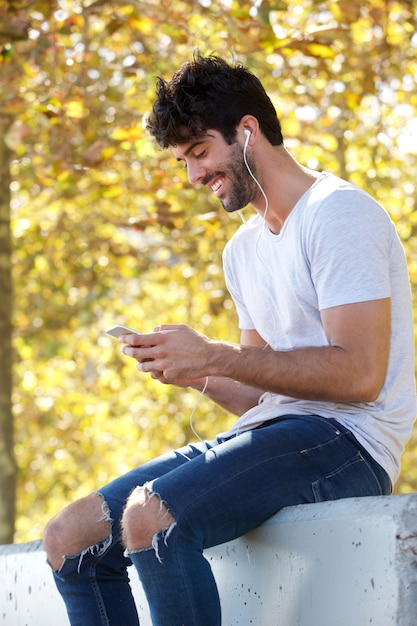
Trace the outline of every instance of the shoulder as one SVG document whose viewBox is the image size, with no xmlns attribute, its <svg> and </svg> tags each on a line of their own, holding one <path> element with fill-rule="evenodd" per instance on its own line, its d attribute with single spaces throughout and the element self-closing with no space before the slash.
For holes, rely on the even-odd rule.
<svg viewBox="0 0 417 626">
<path fill-rule="evenodd" d="M 303 216 L 307 223 L 316 226 L 331 226 L 332 223 L 339 226 L 349 223 L 353 225 L 358 224 L 363 228 L 368 223 L 376 227 L 392 229 L 394 224 L 385 208 L 367 192 L 353 184 L 332 174 L 325 172 L 313 186 Z"/>
</svg>

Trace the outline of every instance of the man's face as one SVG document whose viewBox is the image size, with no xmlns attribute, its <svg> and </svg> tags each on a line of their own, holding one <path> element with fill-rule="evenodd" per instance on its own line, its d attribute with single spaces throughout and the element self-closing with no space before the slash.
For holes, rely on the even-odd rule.
<svg viewBox="0 0 417 626">
<path fill-rule="evenodd" d="M 229 146 L 219 131 L 209 130 L 204 136 L 198 139 L 178 145 L 173 148 L 173 153 L 177 160 L 185 163 L 188 173 L 188 177 L 191 184 L 202 184 L 208 186 L 219 199 L 227 212 L 233 212 L 241 209 L 254 200 L 258 191 L 258 187 L 250 175 L 244 162 L 243 148 L 237 141 Z M 251 169 L 255 174 L 255 166 L 248 158 Z"/>
</svg>

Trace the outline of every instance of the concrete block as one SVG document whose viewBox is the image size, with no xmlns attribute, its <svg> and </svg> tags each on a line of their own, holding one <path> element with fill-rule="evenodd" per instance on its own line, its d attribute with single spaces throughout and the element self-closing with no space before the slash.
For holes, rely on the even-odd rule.
<svg viewBox="0 0 417 626">
<path fill-rule="evenodd" d="M 417 626 L 417 493 L 408 495 L 356 498 L 286 508 L 258 528 L 238 539 L 206 551 L 205 555 L 211 563 L 220 591 L 224 626 L 407 626 Z M 20 545 L 0 546 L 0 624 L 6 626 L 65 626 L 69 624 L 61 598 L 55 588 L 40 541 Z M 135 571 L 131 567 L 130 576 L 142 626 L 151 626 L 148 608 Z"/>
</svg>

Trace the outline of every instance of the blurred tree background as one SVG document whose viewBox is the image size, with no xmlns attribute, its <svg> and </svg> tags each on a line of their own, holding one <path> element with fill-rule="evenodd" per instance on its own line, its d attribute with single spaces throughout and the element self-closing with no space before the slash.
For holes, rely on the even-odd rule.
<svg viewBox="0 0 417 626">
<path fill-rule="evenodd" d="M 330 170 L 365 188 L 387 208 L 396 223 L 408 257 L 413 290 L 417 284 L 417 0 L 303 0 L 221 0 L 0 0 L 0 275 L 2 294 L 0 305 L 0 359 L 2 363 L 0 394 L 0 542 L 25 541 L 40 537 L 46 521 L 68 501 L 81 496 L 154 455 L 184 443 L 191 435 L 189 420 L 198 392 L 159 385 L 136 371 L 133 362 L 120 354 L 119 344 L 103 332 L 117 321 L 148 332 L 159 323 L 185 322 L 215 339 L 238 340 L 235 311 L 223 284 L 221 249 L 240 223 L 238 217 L 226 215 L 210 191 L 191 189 L 172 155 L 158 150 L 143 128 L 154 96 L 155 76 L 168 76 L 198 48 L 204 53 L 214 52 L 243 62 L 262 79 L 282 120 L 287 146 L 301 162 L 313 168 Z M 204 397 L 193 422 L 202 438 L 224 429 L 234 420 Z M 406 448 L 397 494 L 417 490 L 417 433 Z"/>
</svg>

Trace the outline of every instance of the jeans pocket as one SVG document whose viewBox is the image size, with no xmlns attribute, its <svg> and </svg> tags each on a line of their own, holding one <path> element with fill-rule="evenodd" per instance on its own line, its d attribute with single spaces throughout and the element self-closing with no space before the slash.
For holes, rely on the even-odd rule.
<svg viewBox="0 0 417 626">
<path fill-rule="evenodd" d="M 351 497 L 373 496 L 382 495 L 382 491 L 380 483 L 372 468 L 363 456 L 359 450 L 354 456 L 330 473 L 312 483 L 315 502 L 325 501 Z"/>
</svg>

